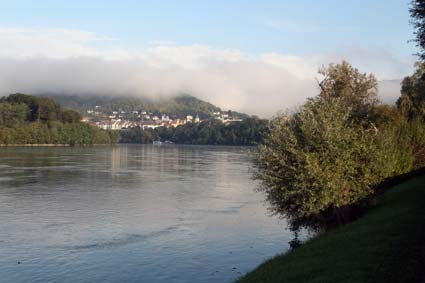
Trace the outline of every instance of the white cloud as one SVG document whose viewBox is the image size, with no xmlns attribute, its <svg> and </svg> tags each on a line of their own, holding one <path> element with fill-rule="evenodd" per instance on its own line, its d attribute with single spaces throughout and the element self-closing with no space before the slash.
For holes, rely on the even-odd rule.
<svg viewBox="0 0 425 283">
<path fill-rule="evenodd" d="M 45 56 L 51 58 L 64 58 L 78 56 L 93 56 L 100 55 L 99 50 L 90 46 L 90 43 L 111 41 L 114 39 L 103 36 L 99 36 L 94 33 L 76 30 L 58 29 L 27 28 L 5 27 L 0 27 L 0 57 L 19 58 L 41 56 Z"/>
<path fill-rule="evenodd" d="M 203 45 L 181 45 L 158 42 L 143 50 L 131 50 L 121 47 L 117 40 L 83 31 L 59 29 L 23 28 L 0 28 L 0 95 L 15 92 L 40 93 L 49 92 L 75 94 L 77 93 L 119 95 L 128 94 L 154 97 L 159 96 L 171 96 L 184 92 L 189 93 L 228 109 L 243 111 L 264 116 L 270 116 L 280 110 L 292 107 L 317 94 L 318 90 L 315 81 L 317 70 L 320 66 L 347 59 L 364 72 L 373 72 L 380 79 L 398 79 L 411 72 L 412 62 L 401 60 L 385 50 L 348 49 L 343 52 L 331 54 L 319 54 L 312 56 L 297 56 L 289 54 L 273 53 L 250 55 L 236 49 L 218 49 Z"/>
</svg>

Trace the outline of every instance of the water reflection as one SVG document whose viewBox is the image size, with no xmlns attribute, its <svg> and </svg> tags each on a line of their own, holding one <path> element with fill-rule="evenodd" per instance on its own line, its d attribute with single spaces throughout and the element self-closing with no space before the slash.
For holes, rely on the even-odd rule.
<svg viewBox="0 0 425 283">
<path fill-rule="evenodd" d="M 253 268 L 263 260 L 287 248 L 292 235 L 277 219 L 268 217 L 260 195 L 254 192 L 255 183 L 250 179 L 247 149 L 230 147 L 174 146 L 130 146 L 74 148 L 0 148 L 0 255 L 0 276 L 7 282 L 44 282 L 48 281 L 79 282 L 230 282 L 239 275 Z"/>
</svg>

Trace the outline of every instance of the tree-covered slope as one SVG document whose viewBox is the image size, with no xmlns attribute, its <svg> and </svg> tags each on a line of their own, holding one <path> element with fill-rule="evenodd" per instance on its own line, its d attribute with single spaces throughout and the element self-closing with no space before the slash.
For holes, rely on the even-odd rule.
<svg viewBox="0 0 425 283">
<path fill-rule="evenodd" d="M 57 103 L 50 98 L 33 96 L 24 94 L 13 94 L 6 97 L 0 98 L 0 144 L 63 144 L 76 145 L 99 144 L 109 144 L 117 142 L 118 137 L 116 133 L 102 130 L 91 126 L 85 123 L 80 122 L 81 116 L 75 111 L 63 108 Z"/>
<path fill-rule="evenodd" d="M 247 118 L 240 122 L 236 123 L 225 124 L 218 120 L 207 120 L 200 123 L 189 123 L 176 127 L 161 127 L 154 129 L 144 129 L 137 127 L 120 131 L 121 138 L 120 142 L 125 143 L 151 143 L 154 141 L 167 141 L 179 144 L 217 145 L 228 145 L 251 146 L 260 144 L 267 133 L 267 129 L 268 121 L 252 118 Z"/>
<path fill-rule="evenodd" d="M 209 117 L 215 112 L 222 111 L 219 107 L 189 95 L 183 95 L 169 98 L 165 98 L 154 100 L 154 99 L 139 97 L 98 96 L 90 95 L 48 95 L 54 100 L 65 107 L 75 110 L 82 114 L 86 113 L 87 110 L 93 110 L 97 105 L 104 112 L 109 112 L 121 110 L 126 112 L 137 111 L 145 111 L 155 113 L 166 113 L 170 115 L 174 115 L 181 118 L 187 115 L 199 115 L 201 119 Z M 246 115 L 238 113 L 244 118 Z"/>
</svg>

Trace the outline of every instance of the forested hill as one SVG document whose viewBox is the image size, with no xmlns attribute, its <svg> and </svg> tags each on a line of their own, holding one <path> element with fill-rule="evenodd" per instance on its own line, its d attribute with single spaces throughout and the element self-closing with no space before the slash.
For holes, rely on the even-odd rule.
<svg viewBox="0 0 425 283">
<path fill-rule="evenodd" d="M 84 123 L 80 122 L 81 117 L 80 114 L 72 110 L 62 108 L 59 104 L 49 98 L 43 97 L 39 97 L 23 94 L 13 94 L 6 97 L 0 97 L 0 145 L 17 144 L 57 144 L 78 145 L 101 144 L 109 144 L 118 142 L 118 134 L 110 131 L 102 130 Z"/>
<path fill-rule="evenodd" d="M 86 111 L 94 109 L 98 106 L 105 112 L 110 112 L 119 110 L 127 112 L 138 111 L 144 111 L 154 113 L 165 113 L 179 117 L 184 117 L 187 115 L 199 115 L 200 118 L 207 118 L 212 116 L 214 112 L 221 112 L 220 108 L 212 104 L 189 95 L 185 95 L 164 99 L 153 100 L 153 99 L 137 97 L 100 96 L 88 95 L 47 95 L 63 106 L 74 110 L 84 115 Z M 238 113 L 241 118 L 247 117 L 247 115 Z"/>
</svg>

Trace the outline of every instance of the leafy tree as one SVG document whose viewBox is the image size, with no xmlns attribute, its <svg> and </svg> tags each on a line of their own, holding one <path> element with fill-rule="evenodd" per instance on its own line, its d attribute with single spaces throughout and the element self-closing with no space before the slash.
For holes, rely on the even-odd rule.
<svg viewBox="0 0 425 283">
<path fill-rule="evenodd" d="M 425 58 L 425 1 L 423 0 L 414 0 L 411 2 L 411 6 L 409 10 L 412 19 L 411 22 L 416 30 L 415 33 L 416 38 L 415 40 L 417 45 L 421 50 L 420 54 L 419 55 L 423 61 Z"/>
<path fill-rule="evenodd" d="M 361 73 L 357 68 L 352 67 L 348 62 L 344 61 L 339 64 L 331 64 L 327 67 L 319 70 L 319 74 L 323 75 L 323 79 L 319 84 L 321 91 L 320 96 L 326 99 L 333 98 L 341 98 L 342 102 L 346 104 L 347 107 L 351 107 L 353 115 L 358 119 L 364 118 L 372 107 L 378 102 L 377 95 L 377 88 L 378 84 L 376 78 L 371 74 Z"/>
<path fill-rule="evenodd" d="M 228 125 L 223 124 L 220 120 L 209 120 L 198 123 L 189 123 L 173 128 L 160 127 L 155 129 L 147 129 L 143 130 L 138 127 L 120 131 L 121 138 L 121 142 L 128 143 L 151 143 L 155 140 L 168 141 L 181 144 L 224 145 L 256 145 L 261 143 L 267 131 L 267 121 L 254 118 L 248 118 L 240 122 L 232 123 Z"/>
<path fill-rule="evenodd" d="M 264 145 L 260 145 L 258 153 L 255 158 L 256 170 L 255 177 L 262 181 L 262 189 L 266 194 L 272 210 L 276 213 L 288 218 L 294 229 L 301 222 L 325 213 L 330 210 L 335 211 L 346 206 L 354 204 L 367 197 L 372 193 L 372 186 L 378 182 L 381 174 L 375 157 L 376 147 L 373 141 L 373 135 L 366 129 L 351 122 L 351 113 L 341 98 L 334 98 L 324 99 L 319 97 L 308 102 L 293 116 L 281 116 L 274 119 L 271 123 L 270 130 L 271 134 L 267 137 Z"/>
<path fill-rule="evenodd" d="M 81 120 L 81 116 L 79 113 L 72 110 L 64 109 L 61 116 L 61 120 L 66 123 L 75 123 L 80 121 Z"/>
<path fill-rule="evenodd" d="M 109 144 L 116 143 L 118 139 L 117 133 L 113 133 L 92 127 L 90 125 L 80 122 L 80 115 L 75 111 L 64 109 L 58 104 L 49 98 L 32 96 L 24 94 L 13 94 L 6 97 L 0 98 L 0 144 L 65 144 L 76 145 L 99 144 Z"/>
<path fill-rule="evenodd" d="M 396 110 L 376 105 L 376 79 L 371 75 L 363 74 L 345 62 L 320 70 L 325 78 L 320 84 L 321 92 L 316 98 L 308 100 L 298 111 L 291 115 L 280 115 L 270 122 L 270 134 L 266 136 L 264 144 L 259 146 L 258 152 L 255 156 L 255 177 L 261 181 L 261 190 L 265 192 L 273 212 L 287 218 L 294 229 L 304 226 L 316 228 L 323 224 L 341 223 L 351 219 L 357 206 L 367 202 L 374 193 L 373 188 L 384 179 L 411 170 L 415 159 L 413 152 L 411 132 L 405 130 L 406 120 L 398 114 L 391 123 L 389 117 Z"/>
<path fill-rule="evenodd" d="M 416 63 L 416 69 L 413 75 L 405 77 L 402 82 L 401 97 L 397 100 L 396 104 L 399 110 L 403 113 L 405 117 L 411 121 L 415 119 L 420 119 L 425 120 L 425 63 Z"/>
<path fill-rule="evenodd" d="M 21 124 L 24 123 L 27 117 L 29 111 L 27 105 L 22 103 L 17 104 L 5 103 L 0 103 L 0 124 L 3 125 L 10 127 L 16 126 Z"/>
</svg>

